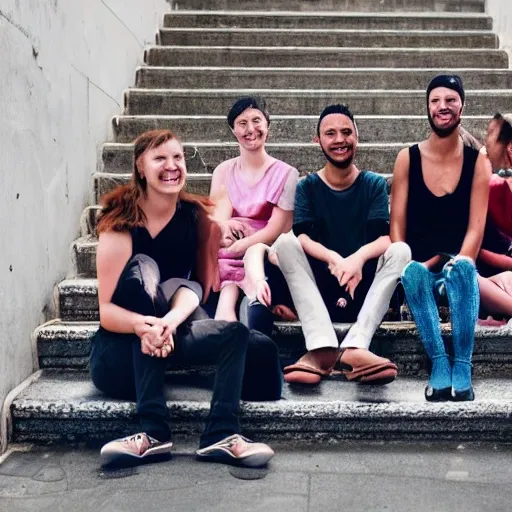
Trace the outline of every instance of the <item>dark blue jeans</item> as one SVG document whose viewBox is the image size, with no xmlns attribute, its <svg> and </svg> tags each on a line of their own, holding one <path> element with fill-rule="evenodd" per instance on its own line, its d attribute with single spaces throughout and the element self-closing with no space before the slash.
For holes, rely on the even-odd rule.
<svg viewBox="0 0 512 512">
<path fill-rule="evenodd" d="M 240 323 L 210 320 L 200 308 L 179 328 L 175 337 L 175 351 L 169 356 L 184 364 L 217 364 L 210 411 L 200 444 L 203 448 L 229 435 L 239 432 L 238 414 L 250 335 L 248 329 Z M 147 356 L 141 352 L 140 339 L 134 334 L 121 334 L 108 331 L 100 327 L 93 339 L 90 360 L 90 369 L 93 382 L 99 390 L 112 397 L 136 401 L 141 430 L 162 441 L 171 439 L 169 416 L 164 393 L 164 384 L 167 359 Z M 154 261 L 145 255 L 137 255 L 129 261 L 120 278 L 112 300 L 117 305 L 140 314 L 161 317 L 170 309 L 159 285 L 158 267 Z M 249 394 L 254 394 L 262 379 L 260 374 L 257 382 L 249 383 Z"/>
</svg>

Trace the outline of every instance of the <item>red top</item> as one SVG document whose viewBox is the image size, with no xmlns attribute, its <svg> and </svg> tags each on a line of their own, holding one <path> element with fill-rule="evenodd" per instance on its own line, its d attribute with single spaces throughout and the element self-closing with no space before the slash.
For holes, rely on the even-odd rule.
<svg viewBox="0 0 512 512">
<path fill-rule="evenodd" d="M 494 174 L 491 179 L 490 184 L 490 190 L 488 211 L 488 215 L 497 228 L 503 233 L 512 237 L 512 192 L 508 184 L 506 179 L 500 177 Z"/>
</svg>

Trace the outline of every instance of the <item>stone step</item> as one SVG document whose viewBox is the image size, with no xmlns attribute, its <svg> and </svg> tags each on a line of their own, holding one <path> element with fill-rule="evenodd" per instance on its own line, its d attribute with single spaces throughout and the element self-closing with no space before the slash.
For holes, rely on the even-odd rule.
<svg viewBox="0 0 512 512">
<path fill-rule="evenodd" d="M 385 12 L 470 12 L 481 13 L 485 12 L 485 0 L 378 0 L 326 0 L 261 0 L 257 2 L 250 0 L 188 0 L 184 2 L 173 1 L 174 10 L 186 9 L 195 10 L 254 11 L 287 11 L 291 12 L 302 11 L 310 12 L 327 11 L 350 11 L 378 13 Z"/>
<path fill-rule="evenodd" d="M 140 134 L 148 130 L 165 128 L 173 130 L 182 140 L 187 141 L 192 140 L 200 142 L 216 142 L 233 141 L 234 137 L 224 115 L 220 116 L 202 116 L 114 116 L 113 121 L 113 129 L 116 142 L 124 143 L 133 141 Z M 423 140 L 428 136 L 431 130 L 426 115 L 418 115 L 364 116 L 355 114 L 359 132 L 359 141 L 363 143 L 377 142 L 381 143 Z M 292 116 L 271 115 L 271 122 L 268 141 L 278 143 L 306 143 L 311 142 L 316 133 L 318 118 L 318 114 L 309 116 L 304 115 Z M 476 137 L 482 139 L 485 135 L 489 120 L 495 112 L 491 109 L 485 116 L 464 116 L 464 126 Z"/>
<path fill-rule="evenodd" d="M 424 441 L 433 440 L 510 442 L 512 438 L 512 381 L 508 379 L 492 379 L 474 380 L 476 402 L 427 404 L 423 396 L 425 379 L 401 378 L 389 385 L 380 387 L 361 386 L 337 380 L 325 380 L 315 391 L 285 387 L 282 400 L 274 402 L 243 402 L 241 409 L 241 426 L 244 434 L 262 441 L 283 440 L 311 440 L 327 442 L 340 439 L 395 441 Z M 95 389 L 87 374 L 43 371 L 41 378 L 19 394 L 14 400 L 11 407 L 13 429 L 11 441 L 39 443 L 107 440 L 137 432 L 135 403 L 107 398 Z M 177 376 L 165 386 L 174 434 L 178 436 L 197 437 L 202 430 L 209 410 L 211 392 L 207 382 L 201 386 L 188 384 L 188 380 Z"/>
<path fill-rule="evenodd" d="M 103 194 L 111 191 L 117 186 L 128 182 L 131 178 L 132 174 L 109 173 L 101 172 L 93 174 L 94 186 L 94 199 L 98 202 Z M 187 177 L 187 182 L 186 189 L 190 192 L 198 194 L 208 195 L 209 193 L 211 180 L 211 174 L 203 173 L 189 173 Z"/>
<path fill-rule="evenodd" d="M 242 96 L 258 96 L 265 99 L 269 112 L 275 115 L 318 115 L 326 105 L 342 102 L 348 105 L 355 115 L 391 115 L 399 113 L 403 115 L 416 115 L 425 112 L 425 92 L 414 90 L 324 90 L 250 89 L 199 89 L 195 90 L 179 89 L 128 89 L 125 93 L 125 115 L 226 115 L 233 103 Z M 512 89 L 489 90 L 466 90 L 465 115 L 487 115 L 498 111 L 507 112 L 512 110 Z"/>
<path fill-rule="evenodd" d="M 99 325 L 97 322 L 62 322 L 56 321 L 39 327 L 34 334 L 37 344 L 40 369 L 64 369 L 76 371 L 83 371 L 87 369 L 91 340 Z M 375 353 L 389 358 L 398 365 L 401 376 L 427 377 L 428 361 L 414 324 L 410 322 L 383 322 L 373 338 L 371 348 Z M 510 341 L 512 331 L 508 328 L 477 328 L 473 364 L 473 375 L 480 377 L 512 377 L 512 345 Z M 276 322 L 272 338 L 278 346 L 282 364 L 287 365 L 301 357 L 304 352 L 304 339 L 299 322 Z M 174 364 L 171 357 L 169 363 L 170 371 L 193 375 L 210 375 L 213 371 L 211 366 L 196 366 L 189 368 Z M 334 324 L 339 340 L 343 340 L 350 324 Z M 450 344 L 451 338 L 451 329 L 449 324 L 443 324 L 443 334 Z"/>
<path fill-rule="evenodd" d="M 184 143 L 187 160 L 187 168 L 189 175 L 195 173 L 211 173 L 220 162 L 239 155 L 238 145 L 233 142 L 230 143 Z M 325 164 L 325 159 L 318 146 L 312 143 L 287 143 L 267 143 L 266 148 L 269 154 L 290 164 L 303 173 L 317 171 Z M 364 143 L 358 144 L 357 157 L 357 165 L 363 169 L 371 169 L 385 173 L 391 173 L 399 150 L 416 141 L 405 141 L 401 143 L 368 144 Z M 133 148 L 131 144 L 108 143 L 103 145 L 103 170 L 108 173 L 131 173 L 133 168 Z"/>
<path fill-rule="evenodd" d="M 393 49 L 382 48 L 290 47 L 251 47 L 210 46 L 207 50 L 201 46 L 151 46 L 144 51 L 144 62 L 151 66 L 219 66 L 242 67 L 294 67 L 299 63 L 305 67 L 337 68 L 341 67 L 364 68 L 381 66 L 386 68 L 401 67 L 416 67 L 423 68 L 442 67 L 485 68 L 490 69 L 509 68 L 508 54 L 504 50 L 454 49 L 424 48 L 420 49 L 397 48 Z"/>
<path fill-rule="evenodd" d="M 164 16 L 164 26 L 168 28 L 186 28 L 191 27 L 212 28 L 264 28 L 287 29 L 326 29 L 395 30 L 491 30 L 493 25 L 491 17 L 478 13 L 438 13 L 432 12 L 414 13 L 410 12 L 404 13 L 396 12 L 392 13 L 330 12 L 317 12 L 233 11 L 228 12 L 218 11 L 175 11 Z"/>
<path fill-rule="evenodd" d="M 472 60 L 461 60 L 444 69 L 438 61 L 430 69 L 408 68 L 406 62 L 401 62 L 392 69 L 386 69 L 386 64 L 378 61 L 375 68 L 367 68 L 355 69 L 348 67 L 327 68 L 321 60 L 316 61 L 314 65 L 320 64 L 323 68 L 306 66 L 302 59 L 296 59 L 289 68 L 264 67 L 263 63 L 259 63 L 259 67 L 214 67 L 213 61 L 204 67 L 192 66 L 190 62 L 186 62 L 187 66 L 165 67 L 145 66 L 137 68 L 136 81 L 137 87 L 150 89 L 163 88 L 201 89 L 206 88 L 229 89 L 248 89 L 256 87 L 264 89 L 317 90 L 343 89 L 348 90 L 385 89 L 403 89 L 424 91 L 432 78 L 437 75 L 455 73 L 461 75 L 466 89 L 512 89 L 512 70 L 478 69 L 478 65 Z M 466 65 L 471 65 L 472 69 L 462 69 Z"/>
<path fill-rule="evenodd" d="M 157 43 L 163 45 L 204 46 L 223 46 L 236 47 L 240 46 L 289 47 L 295 46 L 300 47 L 390 48 L 482 48 L 495 49 L 499 47 L 498 37 L 491 31 L 452 31 L 396 30 L 312 29 L 304 29 L 244 28 L 165 28 L 160 30 Z"/>
</svg>

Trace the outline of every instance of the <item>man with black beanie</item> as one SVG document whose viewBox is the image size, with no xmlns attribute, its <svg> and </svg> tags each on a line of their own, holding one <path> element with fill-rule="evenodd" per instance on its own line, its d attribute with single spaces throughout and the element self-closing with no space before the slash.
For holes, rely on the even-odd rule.
<svg viewBox="0 0 512 512">
<path fill-rule="evenodd" d="M 460 134 L 460 123 L 465 97 L 461 77 L 454 75 L 438 75 L 427 86 L 426 94 L 428 118 L 432 131 L 427 140 L 402 150 L 396 160 L 393 178 L 391 210 L 391 241 L 405 242 L 410 246 L 413 260 L 403 271 L 402 280 L 408 303 L 427 353 L 432 362 L 432 370 L 425 393 L 426 401 L 458 401 L 473 400 L 474 396 L 471 380 L 471 363 L 474 340 L 474 331 L 479 309 L 479 293 L 475 262 L 482 240 L 485 223 L 489 190 L 490 168 L 484 155 L 463 143 Z M 437 305 L 437 301 L 448 302 L 451 314 L 453 358 L 448 356 L 442 339 Z"/>
<path fill-rule="evenodd" d="M 457 75 L 439 75 L 432 79 L 427 88 L 426 94 L 427 98 L 427 113 L 430 126 L 433 131 L 441 138 L 445 138 L 452 134 L 460 125 L 461 117 L 465 101 L 465 93 L 463 87 L 462 79 Z M 459 96 L 460 102 L 452 102 L 446 105 L 439 114 L 439 116 L 446 114 L 445 117 L 453 116 L 452 120 L 442 124 L 439 118 L 434 122 L 429 106 L 429 99 L 432 91 L 438 88 L 442 88 L 449 89 L 456 92 Z M 438 100 L 434 100 L 435 104 Z"/>
</svg>

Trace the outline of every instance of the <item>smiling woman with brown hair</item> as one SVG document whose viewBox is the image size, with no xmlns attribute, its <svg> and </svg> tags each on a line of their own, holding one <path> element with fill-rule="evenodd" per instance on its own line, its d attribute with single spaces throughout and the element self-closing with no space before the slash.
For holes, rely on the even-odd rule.
<svg viewBox="0 0 512 512">
<path fill-rule="evenodd" d="M 201 268 L 201 247 L 207 246 L 201 236 L 201 224 L 207 222 L 205 213 L 211 205 L 209 199 L 185 193 L 186 169 L 183 145 L 170 130 L 158 130 L 142 134 L 134 143 L 134 172 L 130 183 L 119 187 L 104 198 L 98 225 L 99 238 L 97 264 L 100 328 L 93 340 L 90 363 L 92 380 L 98 389 L 115 398 L 136 400 L 141 433 L 107 443 L 101 450 L 102 464 L 124 464 L 169 454 L 172 445 L 164 387 L 167 357 L 197 364 L 217 364 L 211 409 L 196 456 L 207 460 L 234 461 L 242 465 L 255 466 L 266 463 L 274 454 L 268 446 L 252 442 L 239 435 L 238 411 L 250 332 L 242 324 L 209 320 L 199 307 L 203 292 L 209 292 L 209 283 L 197 277 Z"/>
</svg>

